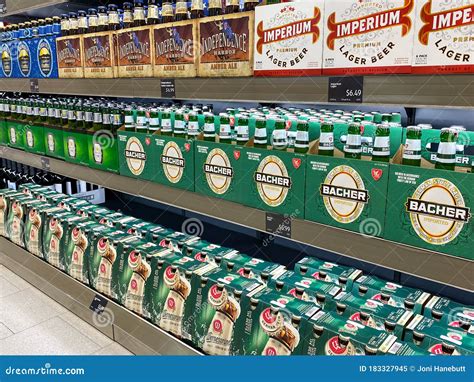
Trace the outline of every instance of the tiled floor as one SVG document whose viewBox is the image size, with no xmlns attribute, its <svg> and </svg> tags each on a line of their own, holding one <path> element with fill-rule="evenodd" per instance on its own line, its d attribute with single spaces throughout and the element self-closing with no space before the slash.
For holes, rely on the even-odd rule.
<svg viewBox="0 0 474 382">
<path fill-rule="evenodd" d="M 130 352 L 63 307 L 2 265 L 0 265 L 0 354 L 19 354 L 26 355 L 30 354 L 79 355 L 99 354 L 104 355 L 130 355 Z"/>
</svg>

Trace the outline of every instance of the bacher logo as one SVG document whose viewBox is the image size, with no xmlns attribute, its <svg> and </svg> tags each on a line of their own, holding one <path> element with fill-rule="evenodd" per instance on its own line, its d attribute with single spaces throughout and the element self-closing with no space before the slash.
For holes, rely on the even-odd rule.
<svg viewBox="0 0 474 382">
<path fill-rule="evenodd" d="M 130 137 L 127 141 L 124 154 L 126 159 L 127 165 L 132 174 L 136 176 L 140 175 L 143 171 L 145 167 L 147 156 L 145 152 L 142 144 L 138 138 L 134 137 Z"/>
<path fill-rule="evenodd" d="M 173 141 L 170 141 L 165 144 L 160 160 L 163 166 L 164 173 L 167 179 L 172 183 L 177 183 L 181 180 L 184 173 L 185 165 L 185 160 L 183 156 L 182 152 L 178 144 Z"/>
<path fill-rule="evenodd" d="M 216 148 L 211 150 L 206 159 L 203 170 L 206 176 L 206 181 L 213 192 L 220 195 L 226 193 L 230 186 L 234 172 L 227 154 L 222 149 Z"/>
<path fill-rule="evenodd" d="M 269 155 L 261 161 L 254 175 L 254 180 L 256 183 L 258 192 L 262 200 L 268 205 L 274 207 L 281 205 L 286 199 L 288 192 L 292 185 L 292 180 L 283 161 L 275 155 Z"/>
</svg>

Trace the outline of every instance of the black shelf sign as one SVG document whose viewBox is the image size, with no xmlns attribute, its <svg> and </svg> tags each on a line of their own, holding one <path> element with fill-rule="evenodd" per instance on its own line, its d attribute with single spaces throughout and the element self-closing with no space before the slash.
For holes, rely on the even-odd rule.
<svg viewBox="0 0 474 382">
<path fill-rule="evenodd" d="M 175 79 L 161 79 L 160 83 L 161 89 L 161 97 L 164 98 L 175 98 L 176 96 L 175 81 Z"/>
<path fill-rule="evenodd" d="M 90 305 L 90 309 L 94 312 L 99 315 L 103 313 L 107 305 L 108 301 L 106 298 L 98 294 L 96 294 Z"/>
<path fill-rule="evenodd" d="M 328 102 L 347 103 L 362 103 L 363 97 L 363 76 L 358 76 L 356 77 L 329 77 L 328 94 Z"/>
<path fill-rule="evenodd" d="M 31 78 L 30 81 L 30 93 L 39 93 L 39 83 L 37 78 Z"/>
<path fill-rule="evenodd" d="M 266 232 L 284 237 L 291 238 L 291 223 L 292 217 L 283 215 L 275 213 L 266 212 L 265 221 Z"/>
<path fill-rule="evenodd" d="M 0 0 L 0 14 L 4 14 L 7 13 L 6 2 L 6 0 Z"/>
</svg>

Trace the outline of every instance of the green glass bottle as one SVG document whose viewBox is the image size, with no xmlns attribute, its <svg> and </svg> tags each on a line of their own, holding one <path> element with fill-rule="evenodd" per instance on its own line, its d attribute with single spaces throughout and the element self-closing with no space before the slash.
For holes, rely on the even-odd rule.
<svg viewBox="0 0 474 382">
<path fill-rule="evenodd" d="M 449 128 L 442 128 L 440 135 L 440 142 L 438 148 L 437 157 L 435 167 L 436 169 L 440 169 L 454 171 L 456 163 L 456 145 L 457 137 L 456 130 Z"/>
<path fill-rule="evenodd" d="M 322 122 L 320 129 L 320 135 L 318 149 L 318 154 L 325 156 L 334 156 L 334 124 L 330 122 Z"/>
<path fill-rule="evenodd" d="M 388 113 L 383 113 L 381 116 L 381 123 L 385 122 L 387 123 L 391 122 L 392 116 L 392 114 Z"/>
<path fill-rule="evenodd" d="M 255 119 L 255 128 L 254 143 L 254 147 L 265 149 L 267 149 L 268 143 L 268 137 L 266 124 L 266 120 L 264 117 L 258 116 Z"/>
<path fill-rule="evenodd" d="M 214 116 L 213 114 L 209 112 L 205 112 L 204 115 L 204 140 L 207 141 L 215 142 L 216 136 L 215 127 Z"/>
<path fill-rule="evenodd" d="M 62 126 L 61 119 L 61 104 L 59 100 L 60 99 L 54 99 L 53 102 L 54 114 L 55 112 L 54 119 L 54 126 L 58 127 Z"/>
<path fill-rule="evenodd" d="M 242 114 L 238 114 L 236 117 L 237 121 L 236 134 L 236 141 L 237 145 L 243 146 L 246 145 L 249 139 L 249 124 L 248 117 Z"/>
<path fill-rule="evenodd" d="M 137 107 L 136 119 L 136 123 L 135 128 L 137 133 L 145 133 L 145 135 L 148 131 L 148 121 L 146 109 L 142 106 Z"/>
<path fill-rule="evenodd" d="M 186 134 L 187 139 L 196 139 L 199 134 L 199 127 L 198 116 L 196 111 L 190 111 L 188 115 L 188 121 L 187 125 Z"/>
<path fill-rule="evenodd" d="M 297 130 L 295 143 L 294 147 L 296 148 L 294 149 L 296 153 L 307 153 L 309 149 L 309 124 L 307 121 L 303 120 L 298 120 L 297 123 Z"/>
<path fill-rule="evenodd" d="M 372 161 L 385 162 L 390 162 L 390 126 L 387 124 L 381 124 L 376 127 L 374 142 L 373 144 L 372 157 Z"/>
<path fill-rule="evenodd" d="M 288 146 L 287 131 L 286 132 L 285 122 L 282 118 L 278 117 L 275 120 L 275 125 L 272 137 L 272 143 L 273 149 L 278 150 L 286 150 Z"/>
<path fill-rule="evenodd" d="M 68 125 L 68 112 L 66 100 L 62 100 L 60 107 L 60 114 L 61 124 L 63 127 L 67 127 Z"/>
<path fill-rule="evenodd" d="M 76 119 L 75 108 L 75 104 L 74 100 L 70 100 L 67 105 L 67 127 L 70 129 L 75 129 L 76 127 Z"/>
<path fill-rule="evenodd" d="M 170 109 L 167 108 L 161 112 L 161 119 L 160 123 L 161 127 L 161 135 L 170 136 L 172 136 L 173 132 L 172 128 L 171 113 Z"/>
<path fill-rule="evenodd" d="M 134 112 L 133 108 L 131 105 L 127 105 L 124 112 L 124 125 L 125 131 L 134 132 L 135 132 Z"/>
<path fill-rule="evenodd" d="M 148 112 L 149 116 L 148 123 L 148 129 L 150 134 L 153 134 L 159 132 L 160 128 L 160 124 L 159 113 L 158 109 L 155 107 L 151 107 Z"/>
<path fill-rule="evenodd" d="M 123 122 L 123 118 L 121 108 L 119 104 L 112 104 L 110 110 L 111 113 L 112 131 L 115 132 L 122 126 Z"/>
<path fill-rule="evenodd" d="M 177 110 L 175 113 L 174 126 L 173 131 L 173 135 L 176 137 L 180 137 L 184 138 L 186 133 L 186 125 L 184 115 L 184 111 L 182 110 Z"/>
<path fill-rule="evenodd" d="M 89 130 L 93 128 L 94 115 L 93 108 L 92 104 L 88 101 L 83 102 L 83 115 L 84 121 L 83 125 L 85 130 Z"/>
<path fill-rule="evenodd" d="M 219 137 L 219 142 L 222 143 L 230 143 L 232 142 L 231 129 L 230 122 L 230 118 L 229 114 L 225 113 L 220 113 L 219 116 L 220 120 Z"/>
<path fill-rule="evenodd" d="M 104 102 L 102 105 L 102 129 L 110 131 L 112 130 L 112 125 L 110 105 L 109 103 Z"/>
<path fill-rule="evenodd" d="M 84 115 L 83 104 L 81 100 L 79 100 L 75 105 L 76 126 L 76 128 L 79 130 L 85 130 L 85 124 Z"/>
<path fill-rule="evenodd" d="M 406 130 L 406 138 L 403 150 L 402 164 L 405 165 L 420 167 L 421 163 L 421 148 L 422 128 L 418 126 L 408 126 Z"/>
<path fill-rule="evenodd" d="M 350 123 L 348 127 L 348 131 L 346 143 L 344 147 L 345 158 L 356 159 L 361 159 L 361 125 L 358 123 Z"/>
<path fill-rule="evenodd" d="M 98 131 L 102 129 L 102 115 L 101 104 L 99 103 L 95 103 L 92 105 L 93 115 L 93 125 L 92 129 L 95 131 Z"/>
</svg>

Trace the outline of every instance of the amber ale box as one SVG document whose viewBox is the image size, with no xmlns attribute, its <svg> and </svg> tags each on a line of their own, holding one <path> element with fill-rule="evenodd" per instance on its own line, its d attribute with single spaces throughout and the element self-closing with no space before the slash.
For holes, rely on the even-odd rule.
<svg viewBox="0 0 474 382">
<path fill-rule="evenodd" d="M 152 77 L 153 73 L 153 46 L 151 42 L 151 27 L 138 27 L 134 28 L 124 29 L 117 33 L 117 43 L 118 71 L 119 77 L 127 77 L 131 78 L 136 77 Z"/>
<path fill-rule="evenodd" d="M 325 40 L 323 54 L 323 75 L 348 74 L 411 73 L 415 0 L 375 0 L 371 1 L 349 0 L 325 1 Z"/>
<path fill-rule="evenodd" d="M 82 44 L 83 44 L 82 36 L 76 35 L 78 36 L 70 36 L 58 38 L 56 40 L 56 49 L 59 77 L 62 78 L 84 78 L 84 61 L 82 52 L 83 52 Z"/>
<path fill-rule="evenodd" d="M 152 30 L 154 51 L 153 72 L 155 77 L 195 77 L 197 73 L 198 44 L 197 27 L 197 20 L 190 20 L 157 25 Z"/>
<path fill-rule="evenodd" d="M 200 19 L 198 24 L 200 51 L 199 56 L 198 76 L 205 77 L 230 77 L 253 76 L 254 20 L 254 12 L 243 12 L 234 14 L 217 16 Z"/>
<path fill-rule="evenodd" d="M 474 5 L 472 0 L 447 1 L 443 0 L 417 0 L 414 46 L 412 69 L 413 73 L 474 73 Z"/>
<path fill-rule="evenodd" d="M 111 32 L 106 31 L 92 34 L 84 34 L 83 39 L 84 75 L 87 78 L 113 78 L 118 77 L 117 56 L 117 52 L 115 49 L 114 37 L 116 40 L 116 36 Z"/>
</svg>

